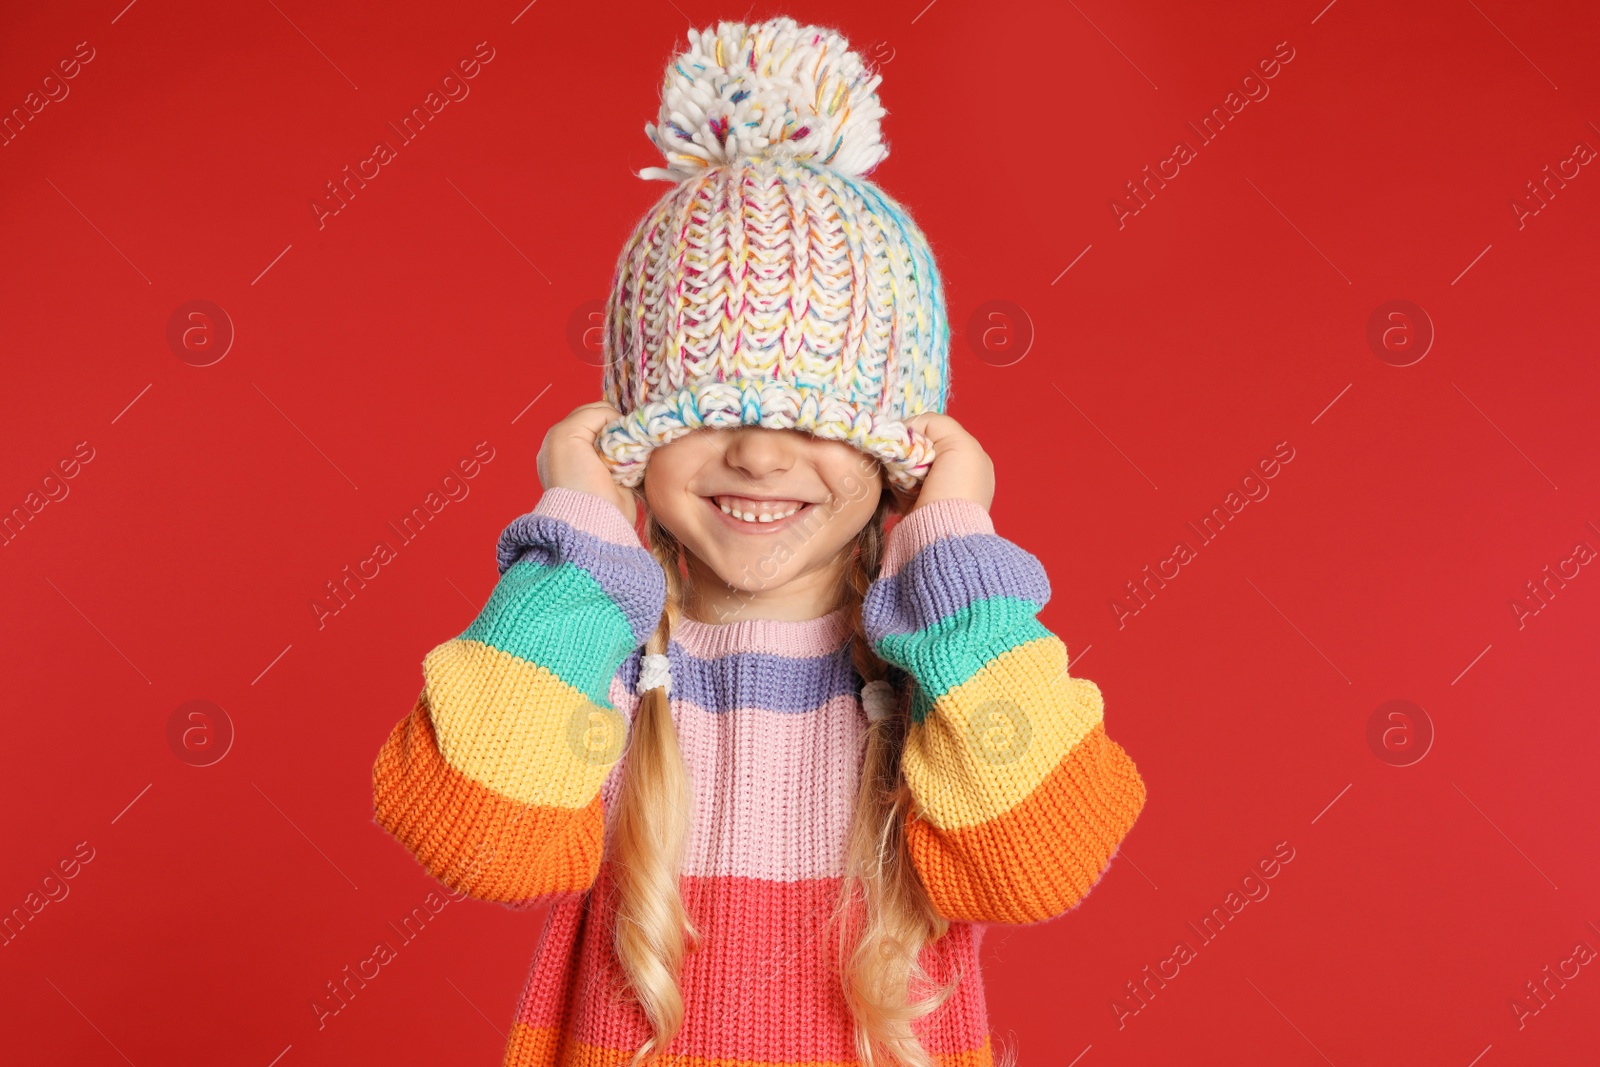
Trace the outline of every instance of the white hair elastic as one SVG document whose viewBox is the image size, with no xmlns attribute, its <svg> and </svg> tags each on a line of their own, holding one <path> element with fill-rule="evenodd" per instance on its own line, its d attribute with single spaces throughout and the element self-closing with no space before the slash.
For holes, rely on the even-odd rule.
<svg viewBox="0 0 1600 1067">
<path fill-rule="evenodd" d="M 635 690 L 641 696 L 651 689 L 660 688 L 670 695 L 671 681 L 668 656 L 664 654 L 647 654 L 642 656 L 640 674 Z"/>
<path fill-rule="evenodd" d="M 884 680 L 877 680 L 867 683 L 861 692 L 864 709 L 869 722 L 875 722 L 892 716 L 896 710 L 898 702 L 896 693 L 892 685 Z"/>
</svg>

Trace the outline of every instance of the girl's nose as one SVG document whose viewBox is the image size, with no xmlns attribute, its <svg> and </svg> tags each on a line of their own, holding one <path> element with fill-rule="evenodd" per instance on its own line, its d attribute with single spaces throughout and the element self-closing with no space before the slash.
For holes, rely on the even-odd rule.
<svg viewBox="0 0 1600 1067">
<path fill-rule="evenodd" d="M 788 433 L 759 427 L 745 426 L 730 430 L 724 457 L 729 466 L 752 480 L 759 480 L 788 471 L 796 462 L 797 446 Z"/>
</svg>

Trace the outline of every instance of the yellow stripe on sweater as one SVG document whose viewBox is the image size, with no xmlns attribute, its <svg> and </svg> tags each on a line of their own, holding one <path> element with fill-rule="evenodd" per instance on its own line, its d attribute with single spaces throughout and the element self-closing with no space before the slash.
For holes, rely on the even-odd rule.
<svg viewBox="0 0 1600 1067">
<path fill-rule="evenodd" d="M 440 751 L 449 764 L 466 777 L 519 804 L 578 809 L 592 801 L 626 741 L 626 724 L 617 710 L 600 706 L 545 668 L 478 641 L 457 637 L 434 648 L 424 659 L 427 702 L 432 711 Z"/>
<path fill-rule="evenodd" d="M 1067 676 L 1066 648 L 1058 638 L 1049 635 L 1009 650 L 937 700 L 927 718 L 908 733 L 902 764 L 909 785 L 923 807 L 922 816 L 942 831 L 971 827 L 999 817 L 1025 800 L 1093 727 L 1103 721 L 1102 693 L 1092 681 Z"/>
</svg>

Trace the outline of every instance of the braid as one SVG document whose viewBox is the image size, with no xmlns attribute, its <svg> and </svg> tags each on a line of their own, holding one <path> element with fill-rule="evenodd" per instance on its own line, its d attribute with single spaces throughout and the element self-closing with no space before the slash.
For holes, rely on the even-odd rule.
<svg viewBox="0 0 1600 1067">
<path fill-rule="evenodd" d="M 961 978 L 958 973 L 925 1000 L 913 1000 L 910 987 L 933 984 L 919 959 L 922 948 L 945 934 L 950 923 L 936 912 L 911 861 L 905 840 L 904 821 L 914 802 L 899 766 L 908 723 L 903 690 L 897 714 L 868 723 L 861 774 L 847 849 L 845 876 L 831 922 L 838 927 L 841 985 L 855 1021 L 857 1054 L 865 1067 L 887 1062 L 913 1067 L 934 1067 L 934 1061 L 912 1031 L 911 1022 L 936 1010 L 953 993 Z M 879 572 L 885 539 L 884 522 L 893 502 L 886 492 L 873 518 L 859 535 L 843 580 L 854 623 L 852 654 L 857 672 L 866 683 L 897 674 L 874 652 L 863 621 L 863 599 Z"/>
<path fill-rule="evenodd" d="M 672 1040 L 683 1025 L 685 1008 L 678 980 L 684 956 L 698 947 L 700 936 L 684 907 L 679 879 L 691 820 L 692 790 L 673 721 L 667 691 L 655 687 L 640 695 L 630 730 L 630 741 L 619 795 L 611 864 L 618 892 L 613 946 L 634 996 L 650 1023 L 652 1034 L 634 1054 L 631 1067 L 653 1060 Z M 646 542 L 666 574 L 667 595 L 660 623 L 644 647 L 646 654 L 665 654 L 672 629 L 682 617 L 683 581 L 680 571 L 681 543 L 651 515 L 646 523 Z"/>
</svg>

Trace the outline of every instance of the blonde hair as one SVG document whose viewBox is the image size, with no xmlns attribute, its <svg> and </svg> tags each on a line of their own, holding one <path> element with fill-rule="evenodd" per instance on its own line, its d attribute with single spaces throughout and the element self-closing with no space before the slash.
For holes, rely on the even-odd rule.
<svg viewBox="0 0 1600 1067">
<path fill-rule="evenodd" d="M 937 1009 L 957 989 L 960 973 L 924 997 L 931 980 L 918 959 L 923 948 L 945 935 L 950 923 L 935 910 L 907 852 L 903 820 L 913 801 L 899 766 L 908 720 L 903 699 L 895 714 L 869 723 L 859 787 L 848 838 L 845 874 L 828 926 L 837 930 L 840 985 L 854 1020 L 857 1052 L 864 1067 L 935 1067 L 935 1061 L 912 1032 L 911 1022 Z M 630 989 L 651 1025 L 652 1034 L 634 1054 L 630 1067 L 648 1063 L 663 1051 L 684 1025 L 684 1004 L 677 980 L 685 957 L 701 940 L 681 900 L 679 876 L 689 831 L 690 785 L 665 690 L 656 687 L 642 695 L 634 715 L 619 795 L 611 857 L 618 892 L 614 946 Z M 885 678 L 891 670 L 872 650 L 862 622 L 862 601 L 879 568 L 892 496 L 885 492 L 873 517 L 848 547 L 840 597 L 854 617 L 853 661 L 864 683 Z M 659 626 L 645 646 L 646 653 L 663 654 L 683 610 L 685 548 L 653 515 L 646 515 L 646 543 L 667 574 L 667 600 Z"/>
</svg>

